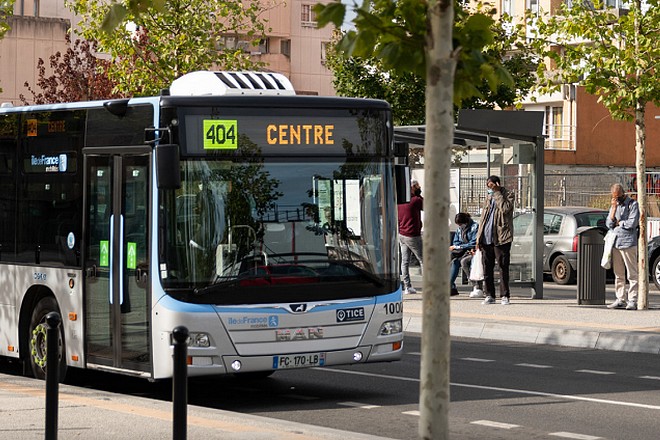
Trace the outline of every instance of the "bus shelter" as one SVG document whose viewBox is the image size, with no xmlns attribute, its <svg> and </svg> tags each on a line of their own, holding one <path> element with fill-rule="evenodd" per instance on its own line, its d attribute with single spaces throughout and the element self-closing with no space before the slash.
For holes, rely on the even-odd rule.
<svg viewBox="0 0 660 440">
<path fill-rule="evenodd" d="M 510 282 L 511 286 L 532 288 L 531 298 L 543 299 L 543 255 L 544 157 L 543 112 L 478 110 L 460 110 L 454 134 L 450 182 L 451 205 L 449 222 L 451 230 L 455 230 L 454 217 L 457 212 L 468 212 L 477 222 L 486 193 L 486 180 L 489 175 L 499 175 L 504 186 L 516 192 L 516 200 L 514 219 L 514 239 L 511 251 Z M 423 184 L 425 126 L 401 126 L 394 129 L 394 141 L 406 145 L 410 152 L 409 161 L 412 176 Z"/>
</svg>

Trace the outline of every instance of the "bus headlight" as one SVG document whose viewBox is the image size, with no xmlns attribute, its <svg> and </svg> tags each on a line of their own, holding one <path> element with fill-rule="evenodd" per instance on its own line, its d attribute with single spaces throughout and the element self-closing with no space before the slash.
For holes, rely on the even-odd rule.
<svg viewBox="0 0 660 440">
<path fill-rule="evenodd" d="M 190 333 L 188 341 L 188 347 L 201 347 L 205 348 L 210 347 L 210 336 L 206 333 Z"/>
<path fill-rule="evenodd" d="M 390 335 L 402 332 L 402 318 L 397 320 L 389 321 L 383 323 L 379 331 L 379 335 Z"/>
</svg>

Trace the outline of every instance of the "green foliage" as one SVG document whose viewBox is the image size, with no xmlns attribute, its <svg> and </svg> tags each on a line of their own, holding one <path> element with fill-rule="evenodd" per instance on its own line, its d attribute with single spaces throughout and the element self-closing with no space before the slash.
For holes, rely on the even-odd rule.
<svg viewBox="0 0 660 440">
<path fill-rule="evenodd" d="M 480 83 L 466 87 L 459 108 L 508 108 L 513 106 L 527 94 L 534 82 L 534 72 L 536 67 L 531 54 L 521 42 L 520 34 L 523 28 L 510 26 L 508 20 L 488 22 L 483 14 L 473 21 L 469 13 L 460 17 L 464 22 L 455 25 L 468 34 L 474 28 L 489 23 L 494 37 L 483 50 L 489 59 L 503 60 L 501 65 L 494 69 L 487 64 L 481 64 L 484 75 Z M 333 84 L 338 95 L 382 99 L 391 103 L 395 125 L 416 125 L 425 123 L 425 77 L 411 73 L 385 69 L 382 60 L 374 56 L 367 58 L 348 56 L 334 45 L 334 50 L 330 50 L 326 59 L 326 65 L 334 74 Z M 344 5 L 331 2 L 329 14 L 337 14 L 336 10 L 342 10 Z M 478 53 L 474 53 L 475 60 L 469 63 L 484 63 L 484 57 Z M 460 84 L 456 81 L 456 87 L 463 87 L 470 75 L 463 75 Z M 488 75 L 497 86 L 493 88 L 486 77 Z M 339 41 L 344 34 L 337 34 L 335 40 Z M 508 33 L 504 27 L 511 29 Z"/>
<path fill-rule="evenodd" d="M 414 77 L 415 103 L 403 108 L 421 107 L 421 85 L 426 81 L 427 47 L 427 2 L 423 0 L 374 0 L 351 6 L 356 15 L 354 22 L 355 29 L 345 32 L 339 39 L 336 46 L 338 52 L 356 60 L 358 68 L 361 64 L 368 71 L 376 69 L 382 73 L 377 79 L 372 72 L 362 76 L 370 75 L 380 83 L 392 82 L 399 86 Z M 495 50 L 502 40 L 496 40 L 496 36 L 501 37 L 491 13 L 481 8 L 474 11 L 468 11 L 462 8 L 459 2 L 454 2 L 455 8 L 454 43 L 457 66 L 454 85 L 454 104 L 458 106 L 467 99 L 492 100 L 492 96 L 497 95 L 500 86 L 513 87 L 513 79 L 502 62 L 503 51 Z M 346 11 L 346 6 L 340 3 L 331 3 L 327 5 L 317 4 L 315 9 L 320 27 L 329 24 L 341 25 Z M 394 97 L 397 91 L 392 90 L 382 96 L 393 104 L 387 96 Z M 413 121 L 423 120 L 423 109 L 420 118 L 414 114 L 410 116 Z M 340 80 L 334 85 L 348 84 L 349 80 Z M 347 71 L 355 70 L 356 66 L 348 66 Z"/>
<path fill-rule="evenodd" d="M 107 73 L 118 83 L 115 91 L 127 95 L 149 95 L 156 94 L 181 75 L 196 70 L 206 70 L 216 67 L 224 69 L 257 69 L 261 64 L 251 61 L 248 54 L 235 47 L 223 47 L 221 43 L 224 36 L 240 37 L 255 42 L 264 34 L 265 26 L 260 16 L 266 8 L 257 0 L 172 0 L 166 1 L 125 0 L 110 6 L 104 0 L 73 0 L 67 5 L 82 18 L 80 25 L 82 34 L 85 38 L 98 41 L 100 52 L 108 53 L 113 61 Z"/>
<path fill-rule="evenodd" d="M 647 102 L 660 103 L 660 72 L 657 67 L 660 56 L 660 6 L 658 0 L 647 0 L 648 8 L 642 9 L 639 1 L 631 1 L 628 12 L 619 14 L 613 9 L 601 9 L 602 1 L 591 8 L 587 2 L 575 2 L 571 8 L 563 5 L 554 17 L 533 19 L 538 31 L 538 36 L 531 44 L 543 59 L 538 68 L 538 90 L 542 93 L 554 91 L 563 83 L 577 83 L 584 86 L 588 93 L 595 94 L 615 119 L 634 120 L 635 107 L 644 107 Z"/>
</svg>

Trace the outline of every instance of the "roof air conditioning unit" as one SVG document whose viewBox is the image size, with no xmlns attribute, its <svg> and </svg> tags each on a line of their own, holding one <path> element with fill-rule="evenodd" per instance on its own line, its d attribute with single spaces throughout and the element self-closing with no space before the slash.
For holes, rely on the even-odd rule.
<svg viewBox="0 0 660 440">
<path fill-rule="evenodd" d="M 170 87 L 170 96 L 197 96 L 220 95 L 283 95 L 290 96 L 296 94 L 291 82 L 283 75 L 278 73 L 247 71 L 240 72 L 236 71 L 220 71 L 216 72 L 206 71 L 199 71 L 186 74 L 173 81 Z"/>
</svg>

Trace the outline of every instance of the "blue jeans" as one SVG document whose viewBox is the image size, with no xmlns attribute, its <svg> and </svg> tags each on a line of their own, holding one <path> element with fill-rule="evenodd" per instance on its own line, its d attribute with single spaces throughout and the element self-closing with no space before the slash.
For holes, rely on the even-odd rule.
<svg viewBox="0 0 660 440">
<path fill-rule="evenodd" d="M 450 285 L 452 289 L 456 288 L 455 281 L 461 269 L 466 275 L 469 280 L 471 262 L 473 255 L 469 252 L 459 258 L 453 258 L 450 263 Z M 474 282 L 473 280 L 472 285 L 482 289 L 482 281 Z"/>
<path fill-rule="evenodd" d="M 403 284 L 405 289 L 412 287 L 410 278 L 409 267 L 411 253 L 414 253 L 415 256 L 420 263 L 420 267 L 423 271 L 422 260 L 422 236 L 410 237 L 399 235 L 399 240 L 401 255 L 401 271 Z"/>
</svg>

